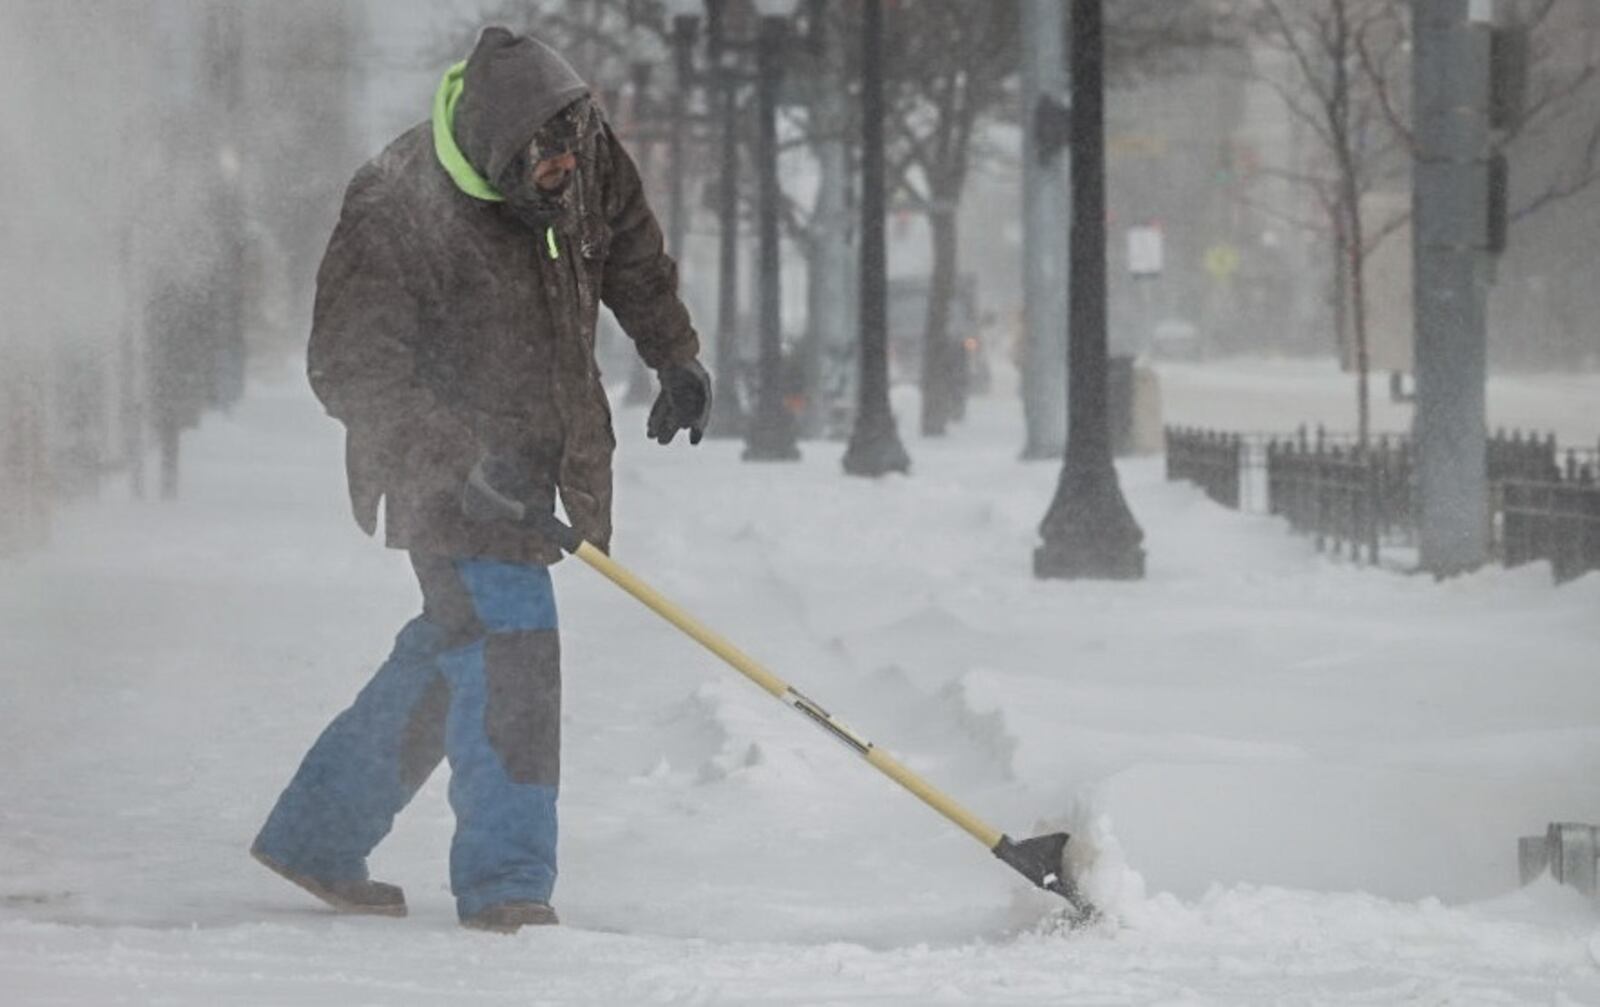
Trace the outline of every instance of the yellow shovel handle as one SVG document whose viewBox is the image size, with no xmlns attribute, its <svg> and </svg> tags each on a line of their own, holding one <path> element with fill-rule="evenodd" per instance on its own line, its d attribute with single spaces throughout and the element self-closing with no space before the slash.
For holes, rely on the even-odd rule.
<svg viewBox="0 0 1600 1007">
<path fill-rule="evenodd" d="M 580 540 L 573 554 L 776 698 L 795 709 L 862 756 L 865 760 L 993 851 L 1001 841 L 1004 833 L 990 826 L 888 754 L 833 718 L 828 712 L 692 616 L 589 542 Z"/>
</svg>

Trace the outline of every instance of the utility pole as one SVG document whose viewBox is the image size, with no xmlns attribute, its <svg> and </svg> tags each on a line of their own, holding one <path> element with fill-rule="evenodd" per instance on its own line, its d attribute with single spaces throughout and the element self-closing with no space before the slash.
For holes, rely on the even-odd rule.
<svg viewBox="0 0 1600 1007">
<path fill-rule="evenodd" d="M 1062 3 L 1058 0 L 1023 0 L 1021 7 L 1022 83 L 1024 117 L 1023 163 L 1024 345 L 1021 377 L 1026 436 L 1022 454 L 1024 460 L 1061 458 L 1066 444 L 1066 372 L 1057 365 L 1066 356 L 1067 304 L 1066 270 L 1069 226 L 1065 148 L 1069 121 Z"/>
<path fill-rule="evenodd" d="M 781 305 L 781 266 L 777 129 L 777 105 L 788 25 L 783 17 L 770 16 L 761 18 L 757 43 L 758 161 L 758 273 L 760 330 L 760 382 L 755 413 L 747 426 L 744 461 L 792 461 L 801 458 L 796 441 L 796 422 L 785 401 Z"/>
<path fill-rule="evenodd" d="M 883 58 L 884 15 L 883 0 L 864 0 L 862 39 L 862 157 L 860 277 L 860 348 L 859 405 L 851 438 L 842 462 L 846 474 L 873 477 L 910 470 L 910 459 L 899 439 L 888 396 L 887 331 L 886 180 L 884 133 L 885 108 Z"/>
<path fill-rule="evenodd" d="M 1108 414 L 1107 275 L 1104 114 L 1104 45 L 1103 0 L 1072 0 L 1072 116 L 1071 127 L 1073 216 L 1070 246 L 1069 413 L 1068 445 L 1056 494 L 1040 526 L 1043 543 L 1034 553 L 1034 574 L 1040 578 L 1093 579 L 1141 579 L 1144 574 L 1143 535 L 1124 499 L 1113 462 Z"/>
<path fill-rule="evenodd" d="M 1492 5 L 1484 0 L 1416 0 L 1413 6 L 1414 55 L 1413 78 L 1418 154 L 1414 177 L 1416 406 L 1414 420 L 1420 506 L 1419 552 L 1422 570 L 1440 577 L 1471 571 L 1487 562 L 1489 550 L 1488 486 L 1486 468 L 1486 302 L 1492 264 L 1488 254 L 1489 60 Z"/>
</svg>

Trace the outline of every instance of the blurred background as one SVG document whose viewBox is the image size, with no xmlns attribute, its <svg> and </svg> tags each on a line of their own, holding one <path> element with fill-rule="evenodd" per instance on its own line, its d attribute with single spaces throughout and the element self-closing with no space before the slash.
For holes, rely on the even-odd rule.
<svg viewBox="0 0 1600 1007">
<path fill-rule="evenodd" d="M 0 136 L 0 552 L 22 551 L 47 541 L 51 510 L 119 483 L 150 497 L 180 493 L 183 434 L 244 396 L 254 380 L 290 378 L 300 368 L 317 262 L 352 171 L 427 113 L 437 78 L 489 22 L 534 32 L 559 47 L 592 83 L 638 162 L 681 262 L 686 297 L 724 380 L 748 406 L 757 372 L 755 87 L 722 87 L 719 72 L 747 74 L 754 22 L 773 4 L 648 0 L 280 0 L 271 4 L 226 0 L 9 0 L 0 10 L 0 47 L 16 91 Z M 1375 427 L 1405 430 L 1410 351 L 1410 18 L 1400 0 L 1111 0 L 1107 5 L 1111 351 L 1161 379 L 1166 412 L 1147 394 L 1144 448 L 1162 419 L 1259 428 L 1233 410 L 1237 389 L 1195 374 L 1314 375 L 1335 392 L 1326 407 L 1264 418 L 1275 429 L 1310 421 L 1355 428 L 1357 343 L 1374 378 Z M 883 64 L 888 81 L 890 380 L 921 397 L 907 431 L 957 437 L 969 395 L 1042 396 L 1043 412 L 1058 411 L 1062 389 L 1030 388 L 1026 375 L 1060 371 L 1065 350 L 1027 339 L 1028 220 L 1061 220 L 1065 168 L 1030 190 L 1027 162 L 1051 156 L 1050 95 L 1066 106 L 1064 4 L 904 0 L 890 5 Z M 1496 374 L 1600 370 L 1600 295 L 1592 251 L 1600 220 L 1600 190 L 1592 186 L 1600 143 L 1600 5 L 1581 0 L 1500 4 L 1498 18 L 1517 27 L 1518 92 L 1495 140 L 1509 164 L 1507 251 L 1496 260 L 1488 345 Z M 779 100 L 783 393 L 802 437 L 844 437 L 854 408 L 859 51 L 856 2 L 778 3 L 792 30 Z M 601 363 L 620 396 L 650 392 L 623 339 L 606 325 Z M 1031 429 L 1023 453 L 1059 458 L 1062 423 Z M 736 145 L 736 209 L 718 204 L 726 134 Z M 742 237 L 729 270 L 718 254 L 729 227 Z M 1364 27 L 1344 41 L 1327 33 L 1336 15 Z M 1592 446 L 1594 432 L 1576 424 L 1561 436 Z M 719 318 L 719 289 L 731 284 L 732 317 Z M 706 56 L 713 22 L 723 52 Z M 1057 331 L 1064 319 L 1035 309 Z"/>
</svg>

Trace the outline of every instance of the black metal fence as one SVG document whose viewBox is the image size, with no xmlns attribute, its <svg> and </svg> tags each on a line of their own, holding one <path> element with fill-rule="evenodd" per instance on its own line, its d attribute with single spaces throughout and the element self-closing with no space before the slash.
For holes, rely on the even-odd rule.
<svg viewBox="0 0 1600 1007">
<path fill-rule="evenodd" d="M 1560 470 L 1556 460 L 1558 449 L 1553 434 L 1543 438 L 1517 431 L 1509 435 L 1501 429 L 1487 441 L 1486 462 L 1488 478 L 1491 483 L 1512 479 L 1535 481 L 1560 480 Z"/>
<path fill-rule="evenodd" d="M 1199 486 L 1212 501 L 1233 509 L 1241 509 L 1241 474 L 1245 469 L 1245 438 L 1241 435 L 1185 428 L 1169 428 L 1165 430 L 1166 458 L 1166 477 L 1168 481 L 1187 481 Z"/>
<path fill-rule="evenodd" d="M 1196 483 L 1211 499 L 1227 507 L 1283 516 L 1295 531 L 1314 537 L 1318 548 L 1360 562 L 1378 563 L 1384 546 L 1409 546 L 1415 543 L 1418 519 L 1415 450 L 1407 436 L 1375 436 L 1363 448 L 1352 436 L 1302 428 L 1295 435 L 1239 434 L 1188 428 L 1166 429 L 1167 479 Z M 1485 441 L 1496 554 L 1508 566 L 1538 560 L 1548 560 L 1560 581 L 1600 568 L 1600 447 L 1560 450 L 1554 437 L 1500 431 Z"/>
<path fill-rule="evenodd" d="M 1539 560 L 1549 560 L 1558 581 L 1570 580 L 1590 571 L 1600 570 L 1600 487 L 1594 484 L 1537 482 L 1511 480 L 1497 486 L 1500 550 L 1502 560 L 1508 567 Z"/>
<path fill-rule="evenodd" d="M 1377 564 L 1382 542 L 1409 535 L 1412 527 L 1412 468 L 1409 442 L 1384 438 L 1363 449 L 1353 443 L 1330 442 L 1321 431 L 1313 442 L 1303 431 L 1292 439 L 1269 439 L 1265 445 L 1266 511 L 1286 518 L 1294 530 L 1314 536 L 1318 549 Z"/>
</svg>

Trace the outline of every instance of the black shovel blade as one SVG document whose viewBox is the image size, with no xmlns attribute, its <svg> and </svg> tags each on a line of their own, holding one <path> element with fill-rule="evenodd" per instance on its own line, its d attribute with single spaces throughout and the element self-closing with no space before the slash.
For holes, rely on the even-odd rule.
<svg viewBox="0 0 1600 1007">
<path fill-rule="evenodd" d="M 1085 926 L 1099 916 L 1098 910 L 1078 889 L 1076 883 L 1065 871 L 1063 857 L 1065 848 L 1070 838 L 1067 833 L 1052 833 L 1018 841 L 1003 835 L 992 851 L 997 857 L 1017 871 L 1039 888 L 1057 894 L 1071 905 L 1070 923 L 1075 927 Z"/>
</svg>

